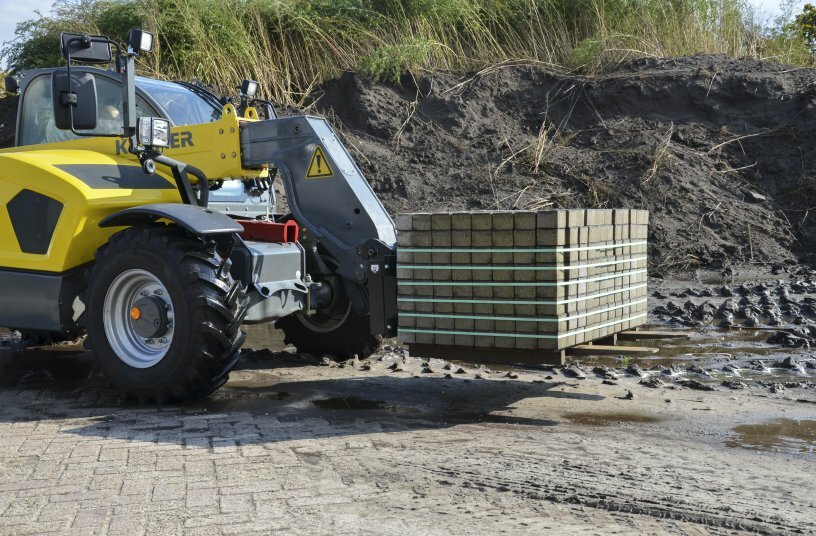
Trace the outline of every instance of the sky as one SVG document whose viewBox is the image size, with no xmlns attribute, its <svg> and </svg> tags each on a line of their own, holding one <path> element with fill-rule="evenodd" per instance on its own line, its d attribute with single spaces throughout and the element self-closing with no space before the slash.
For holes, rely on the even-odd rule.
<svg viewBox="0 0 816 536">
<path fill-rule="evenodd" d="M 11 40 L 14 36 L 14 31 L 16 24 L 22 21 L 36 17 L 35 11 L 38 10 L 44 13 L 48 12 L 54 0 L 0 0 L 0 40 L 0 45 L 5 42 Z M 755 5 L 760 10 L 771 16 L 779 12 L 779 8 L 780 0 L 749 0 L 749 2 Z M 801 1 L 800 4 L 804 4 L 804 0 Z"/>
</svg>

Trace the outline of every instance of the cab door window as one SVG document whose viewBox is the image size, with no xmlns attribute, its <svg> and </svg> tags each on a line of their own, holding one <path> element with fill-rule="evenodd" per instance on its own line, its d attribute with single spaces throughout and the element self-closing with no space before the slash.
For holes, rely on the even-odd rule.
<svg viewBox="0 0 816 536">
<path fill-rule="evenodd" d="M 31 145 L 62 142 L 81 138 L 69 130 L 61 130 L 56 127 L 53 111 L 52 102 L 51 79 L 50 75 L 40 75 L 29 84 L 23 97 L 22 120 L 18 145 Z M 106 134 L 117 135 L 122 133 L 122 116 L 123 112 L 121 84 L 110 77 L 95 75 L 98 111 L 96 130 L 82 131 L 94 134 Z M 158 115 L 141 97 L 137 96 L 136 109 L 137 117 Z"/>
</svg>

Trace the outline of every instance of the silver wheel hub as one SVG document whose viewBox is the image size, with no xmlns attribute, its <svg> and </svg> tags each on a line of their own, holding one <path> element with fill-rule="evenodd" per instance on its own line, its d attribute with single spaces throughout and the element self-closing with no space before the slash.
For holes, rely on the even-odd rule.
<svg viewBox="0 0 816 536">
<path fill-rule="evenodd" d="M 163 283 L 152 273 L 139 269 L 132 269 L 122 273 L 111 283 L 105 296 L 103 316 L 105 333 L 110 346 L 121 361 L 134 368 L 149 368 L 159 363 L 165 356 L 172 342 L 174 330 L 173 303 Z"/>
</svg>

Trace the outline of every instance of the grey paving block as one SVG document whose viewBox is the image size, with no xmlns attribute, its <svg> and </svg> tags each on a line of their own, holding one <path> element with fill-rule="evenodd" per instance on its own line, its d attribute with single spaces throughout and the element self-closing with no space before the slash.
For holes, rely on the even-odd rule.
<svg viewBox="0 0 816 536">
<path fill-rule="evenodd" d="M 606 247 L 614 244 L 646 241 L 648 234 L 648 212 L 628 209 L 591 210 L 565 210 L 436 214 L 400 215 L 398 243 L 402 247 L 441 249 L 458 248 L 483 248 L 481 252 L 451 252 L 420 253 L 398 250 L 398 264 L 418 264 L 476 266 L 498 265 L 489 270 L 441 269 L 406 270 L 398 265 L 398 278 L 407 281 L 429 278 L 440 284 L 448 280 L 474 284 L 465 286 L 436 285 L 398 286 L 398 296 L 418 300 L 433 295 L 436 303 L 398 303 L 401 312 L 430 310 L 436 313 L 529 318 L 570 318 L 557 322 L 492 321 L 488 319 L 459 319 L 473 322 L 475 331 L 486 332 L 492 323 L 496 329 L 514 329 L 519 336 L 509 337 L 464 335 L 432 336 L 433 343 L 516 349 L 549 349 L 564 348 L 610 334 L 630 326 L 643 325 L 647 319 L 630 319 L 646 312 L 646 303 L 636 303 L 647 296 L 647 288 L 615 292 L 619 288 L 646 283 L 646 273 L 641 273 L 648 263 L 633 258 L 647 255 L 647 245 Z M 499 300 L 499 303 L 454 303 L 446 300 L 471 299 Z M 421 326 L 450 326 L 436 318 L 421 320 Z M 531 338 L 521 335 L 541 334 L 564 335 L 556 340 Z M 571 267 L 557 270 L 511 270 L 510 268 L 529 267 Z M 405 328 L 419 320 L 414 317 L 401 317 L 400 327 Z M 501 247 L 517 249 L 529 248 L 537 251 L 490 252 Z M 469 323 L 453 322 L 460 332 Z M 413 340 L 427 340 L 427 334 L 418 334 Z M 532 282 L 535 286 L 517 286 Z M 611 326 L 597 327 L 615 321 Z"/>
<path fill-rule="evenodd" d="M 471 215 L 471 229 L 478 231 L 493 231 L 491 213 L 475 213 Z"/>
<path fill-rule="evenodd" d="M 394 217 L 394 221 L 397 231 L 412 231 L 412 214 L 398 214 Z"/>
<path fill-rule="evenodd" d="M 453 213 L 451 216 L 451 228 L 454 230 L 471 230 L 471 213 Z"/>
</svg>

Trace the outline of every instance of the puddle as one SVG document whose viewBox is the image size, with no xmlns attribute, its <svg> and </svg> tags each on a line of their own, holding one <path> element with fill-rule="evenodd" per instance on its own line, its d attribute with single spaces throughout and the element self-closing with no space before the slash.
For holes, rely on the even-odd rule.
<svg viewBox="0 0 816 536">
<path fill-rule="evenodd" d="M 740 425 L 734 428 L 735 437 L 726 441 L 725 446 L 733 448 L 741 448 L 759 451 L 816 454 L 816 420 L 805 420 L 779 419 L 763 424 L 756 424 Z"/>
<path fill-rule="evenodd" d="M 438 414 L 430 417 L 431 420 L 448 424 L 483 424 L 504 425 L 519 426 L 519 425 L 540 427 L 545 426 L 549 427 L 558 425 L 557 421 L 549 419 L 524 417 L 491 412 L 483 413 L 457 412 L 453 413 Z"/>
<path fill-rule="evenodd" d="M 32 349 L 19 352 L 12 356 L 0 355 L 0 387 L 40 388 L 46 386 L 58 390 L 70 390 L 87 383 L 93 369 L 93 361 L 90 353 L 73 351 L 45 351 L 38 349 Z"/>
<path fill-rule="evenodd" d="M 313 400 L 312 403 L 322 409 L 347 410 L 369 410 L 386 409 L 389 405 L 383 401 L 360 399 L 352 397 L 346 397 L 342 398 L 336 398 Z"/>
<path fill-rule="evenodd" d="M 620 413 L 607 413 L 587 412 L 585 413 L 568 413 L 563 415 L 563 418 L 575 424 L 594 426 L 608 426 L 626 423 L 654 423 L 662 421 L 661 418 L 649 415 L 622 412 Z"/>
</svg>

